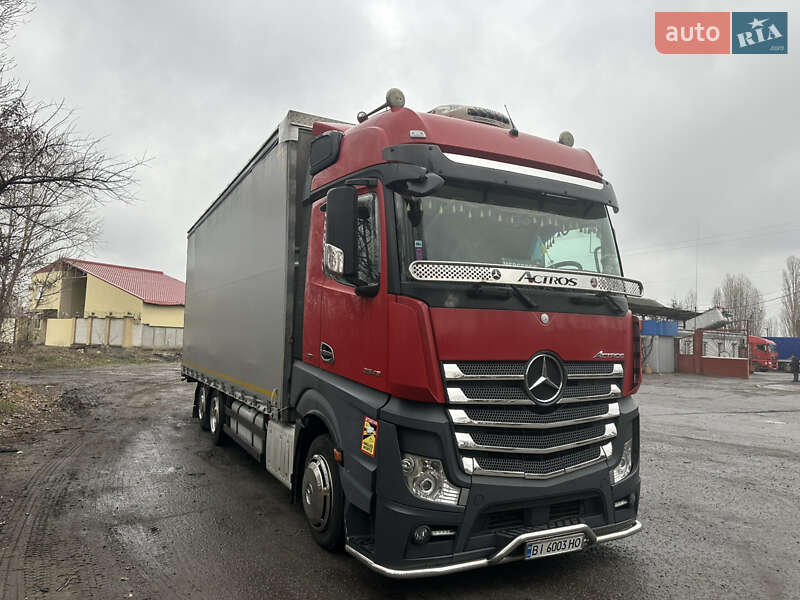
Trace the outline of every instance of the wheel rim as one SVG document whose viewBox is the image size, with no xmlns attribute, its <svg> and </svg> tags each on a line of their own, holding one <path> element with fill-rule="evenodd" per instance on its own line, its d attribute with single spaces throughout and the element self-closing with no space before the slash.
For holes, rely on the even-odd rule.
<svg viewBox="0 0 800 600">
<path fill-rule="evenodd" d="M 220 403 L 218 395 L 215 395 L 213 399 L 210 414 L 210 428 L 212 433 L 216 433 L 219 421 L 220 410 L 219 405 Z"/>
<path fill-rule="evenodd" d="M 198 416 L 201 421 L 204 419 L 206 412 L 207 406 L 206 408 L 207 402 L 207 392 L 205 388 L 201 388 L 198 403 Z"/>
<path fill-rule="evenodd" d="M 302 487 L 302 495 L 304 512 L 312 528 L 318 531 L 324 530 L 327 526 L 330 519 L 332 491 L 332 482 L 331 471 L 327 460 L 323 455 L 315 454 L 309 460 L 305 469 Z"/>
</svg>

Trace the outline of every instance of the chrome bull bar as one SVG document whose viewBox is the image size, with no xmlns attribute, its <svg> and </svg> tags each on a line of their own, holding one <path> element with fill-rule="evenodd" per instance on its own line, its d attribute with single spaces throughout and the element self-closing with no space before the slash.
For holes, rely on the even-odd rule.
<svg viewBox="0 0 800 600">
<path fill-rule="evenodd" d="M 551 538 L 556 539 L 571 535 L 582 533 L 586 536 L 586 545 L 593 545 L 612 541 L 627 537 L 641 531 L 643 525 L 637 520 L 629 528 L 606 534 L 598 535 L 587 525 L 583 524 L 573 525 L 522 534 L 516 537 L 490 557 L 471 561 L 441 566 L 406 570 L 389 568 L 378 564 L 348 545 L 345 550 L 369 568 L 387 577 L 397 579 L 408 579 L 446 575 L 523 559 L 523 556 L 510 556 L 514 551 L 522 545 L 531 542 Z"/>
</svg>

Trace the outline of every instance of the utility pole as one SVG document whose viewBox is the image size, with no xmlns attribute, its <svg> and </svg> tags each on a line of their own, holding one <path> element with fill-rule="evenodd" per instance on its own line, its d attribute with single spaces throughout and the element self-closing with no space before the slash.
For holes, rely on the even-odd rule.
<svg viewBox="0 0 800 600">
<path fill-rule="evenodd" d="M 695 249 L 696 253 L 695 286 L 695 300 L 694 311 L 698 313 L 699 291 L 699 240 L 700 226 L 699 221 L 697 224 Z"/>
</svg>

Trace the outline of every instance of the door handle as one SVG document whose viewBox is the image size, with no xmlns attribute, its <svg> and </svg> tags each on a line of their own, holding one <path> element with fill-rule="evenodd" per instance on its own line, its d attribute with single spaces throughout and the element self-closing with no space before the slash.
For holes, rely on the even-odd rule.
<svg viewBox="0 0 800 600">
<path fill-rule="evenodd" d="M 335 359 L 334 351 L 332 347 L 323 341 L 320 346 L 320 356 L 323 362 L 329 363 L 333 363 Z"/>
</svg>

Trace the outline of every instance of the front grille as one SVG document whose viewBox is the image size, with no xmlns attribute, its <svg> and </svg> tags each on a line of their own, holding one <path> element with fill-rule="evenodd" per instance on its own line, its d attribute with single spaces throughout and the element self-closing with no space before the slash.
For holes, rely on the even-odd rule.
<svg viewBox="0 0 800 600">
<path fill-rule="evenodd" d="M 467 397 L 471 399 L 529 399 L 523 390 L 521 384 L 515 383 L 502 384 L 493 382 L 474 382 L 472 383 L 463 383 L 459 385 L 460 388 Z"/>
<path fill-rule="evenodd" d="M 521 377 L 525 371 L 527 361 L 466 361 L 454 363 L 465 377 L 485 377 L 490 376 L 499 377 Z M 609 376 L 615 374 L 615 368 L 619 369 L 618 363 L 600 361 L 594 362 L 585 362 L 570 362 L 565 364 L 566 375 L 574 377 Z"/>
<path fill-rule="evenodd" d="M 582 381 L 578 383 L 568 383 L 564 392 L 563 397 L 568 398 L 574 398 L 609 395 L 612 384 L 602 381 Z"/>
<path fill-rule="evenodd" d="M 460 371 L 467 376 L 521 376 L 524 371 L 526 363 L 519 361 L 489 361 L 483 362 L 471 361 L 469 362 L 460 362 L 456 363 Z"/>
<path fill-rule="evenodd" d="M 565 365 L 568 376 L 588 376 L 592 375 L 599 376 L 613 374 L 615 363 L 609 362 L 599 362 L 570 362 Z"/>
<path fill-rule="evenodd" d="M 524 430 L 482 430 L 469 432 L 475 443 L 485 446 L 541 449 L 576 443 L 603 436 L 605 431 L 605 425 L 601 423 L 594 425 L 562 428 L 558 430 L 533 436 L 522 432 Z"/>
<path fill-rule="evenodd" d="M 458 382 L 457 388 L 470 400 L 502 400 L 532 402 L 524 390 L 522 382 L 486 381 Z M 613 386 L 617 385 L 607 380 L 580 380 L 573 382 L 568 381 L 563 393 L 563 398 L 574 399 L 610 396 Z"/>
<path fill-rule="evenodd" d="M 466 473 L 541 478 L 553 477 L 601 462 L 605 457 L 606 445 L 616 434 L 615 421 L 620 409 L 614 399 L 619 397 L 624 375 L 621 364 L 605 361 L 564 363 L 567 379 L 562 397 L 555 406 L 545 407 L 535 404 L 526 393 L 522 379 L 528 361 L 464 361 L 444 364 L 443 369 L 449 402 L 449 414 L 453 423 L 457 445 Z"/>
<path fill-rule="evenodd" d="M 539 456 L 535 455 L 529 456 L 506 456 L 493 453 L 477 453 L 473 457 L 481 469 L 491 471 L 501 471 L 515 473 L 524 473 L 538 475 L 548 475 L 555 472 L 565 471 L 574 467 L 593 460 L 599 458 L 602 452 L 600 446 L 596 446 L 562 452 L 551 455 Z"/>
<path fill-rule="evenodd" d="M 478 421 L 501 423 L 538 424 L 549 424 L 580 419 L 585 419 L 600 416 L 609 413 L 609 405 L 605 403 L 593 403 L 589 404 L 579 404 L 559 405 L 548 410 L 544 410 L 534 406 L 504 406 L 468 405 L 462 409 L 471 420 Z"/>
</svg>

